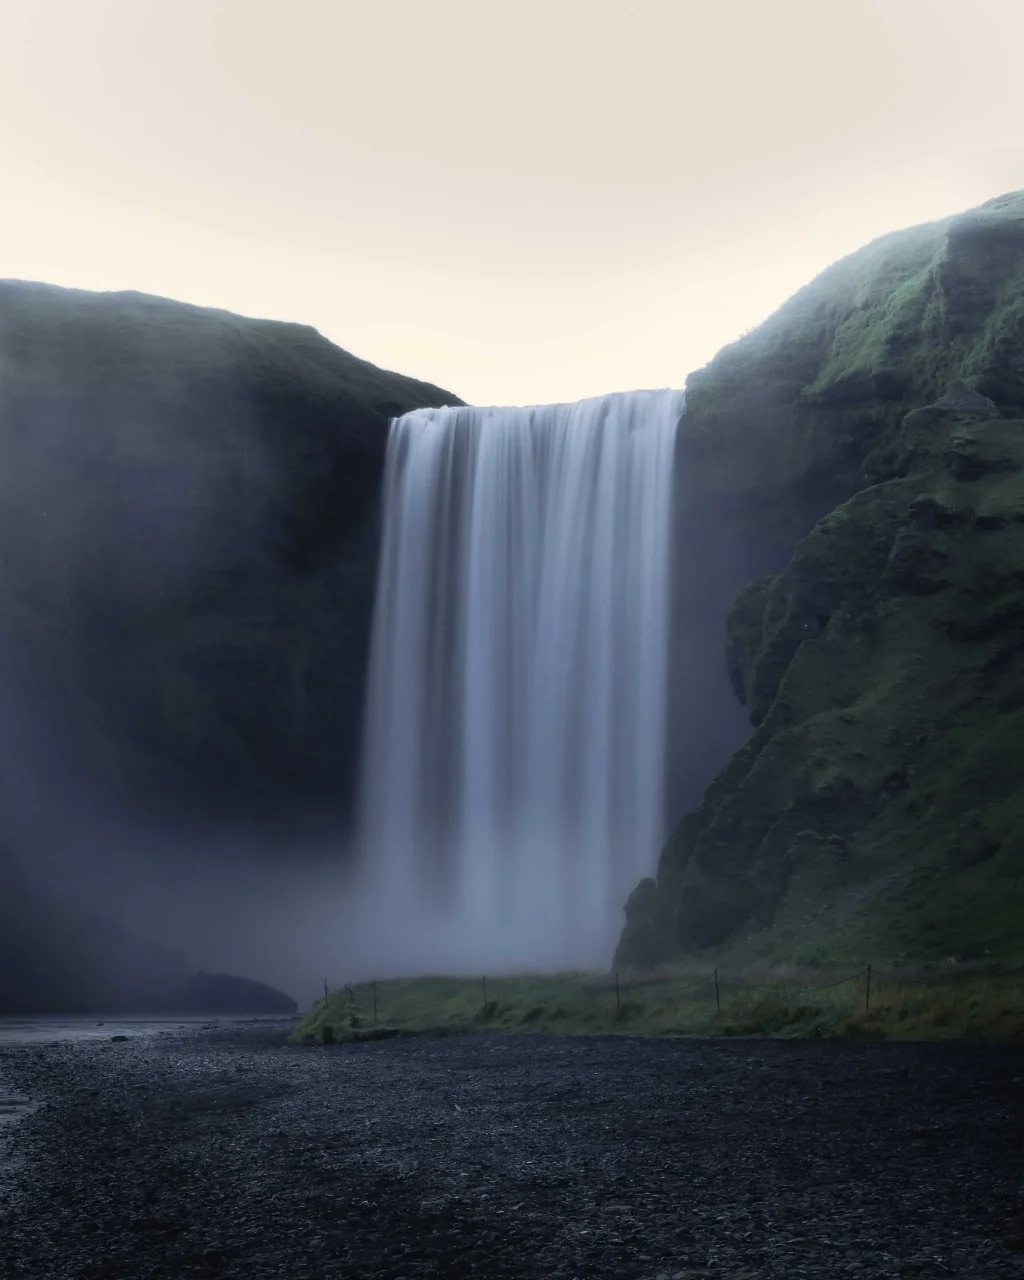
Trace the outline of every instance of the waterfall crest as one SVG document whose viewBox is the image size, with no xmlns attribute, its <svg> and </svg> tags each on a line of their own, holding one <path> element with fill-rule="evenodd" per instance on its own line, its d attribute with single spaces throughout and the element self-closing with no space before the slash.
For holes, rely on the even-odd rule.
<svg viewBox="0 0 1024 1280">
<path fill-rule="evenodd" d="M 669 557 L 674 439 L 683 408 L 682 391 L 644 391 L 544 407 L 423 409 L 392 422 L 385 469 L 383 543 L 373 633 L 365 736 L 360 819 L 361 881 L 358 946 L 394 968 L 480 971 L 482 966 L 588 967 L 608 964 L 629 889 L 653 869 L 661 836 L 669 600 Z"/>
</svg>

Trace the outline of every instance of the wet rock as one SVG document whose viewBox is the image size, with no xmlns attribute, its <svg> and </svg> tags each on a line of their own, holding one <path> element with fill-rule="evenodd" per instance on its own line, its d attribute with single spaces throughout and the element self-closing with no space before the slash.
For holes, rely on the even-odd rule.
<svg viewBox="0 0 1024 1280">
<path fill-rule="evenodd" d="M 950 443 L 942 452 L 942 461 L 950 475 L 958 481 L 973 482 L 987 475 L 1018 471 L 1020 464 L 1017 458 L 1007 456 L 987 446 L 987 442 L 964 436 L 953 438 Z"/>
<path fill-rule="evenodd" d="M 882 580 L 883 584 L 894 592 L 922 595 L 935 594 L 948 584 L 941 572 L 949 558 L 948 552 L 931 536 L 919 527 L 903 529 L 895 540 Z"/>
<path fill-rule="evenodd" d="M 976 391 L 961 380 L 953 383 L 944 395 L 938 398 L 934 403 L 934 407 L 963 417 L 975 417 L 981 419 L 993 419 L 999 417 L 999 411 L 994 401 Z"/>
<path fill-rule="evenodd" d="M 909 514 L 913 525 L 917 530 L 926 531 L 946 527 L 958 523 L 961 518 L 960 514 L 950 505 L 931 494 L 924 493 L 913 499 L 909 505 Z"/>
<path fill-rule="evenodd" d="M 750 917 L 751 905 L 736 896 L 729 897 L 713 895 L 708 889 L 696 884 L 683 890 L 677 913 L 677 927 L 679 936 L 692 946 L 703 948 L 713 946 L 724 940 Z"/>
</svg>

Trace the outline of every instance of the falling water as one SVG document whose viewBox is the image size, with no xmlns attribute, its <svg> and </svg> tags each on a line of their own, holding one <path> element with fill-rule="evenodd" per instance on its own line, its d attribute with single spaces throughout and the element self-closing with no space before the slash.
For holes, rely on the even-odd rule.
<svg viewBox="0 0 1024 1280">
<path fill-rule="evenodd" d="M 385 530 L 373 635 L 362 794 L 360 943 L 398 968 L 463 969 L 602 965 L 609 959 L 630 887 L 653 868 L 661 833 L 673 448 L 684 396 L 678 391 L 645 391 L 545 407 L 420 409 L 393 421 L 388 445 L 384 497 Z"/>
</svg>

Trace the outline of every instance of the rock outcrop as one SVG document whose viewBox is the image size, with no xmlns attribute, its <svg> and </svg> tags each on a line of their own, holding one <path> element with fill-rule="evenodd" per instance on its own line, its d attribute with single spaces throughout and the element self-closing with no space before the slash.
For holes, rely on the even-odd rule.
<svg viewBox="0 0 1024 1280">
<path fill-rule="evenodd" d="M 669 838 L 654 878 L 640 884 L 628 900 L 617 964 L 650 965 L 702 951 L 814 961 L 1008 954 L 1024 951 L 1024 864 L 1019 769 L 1024 737 L 1024 196 L 1017 192 L 957 218 L 885 237 L 824 272 L 757 330 L 725 350 L 688 382 L 681 450 L 705 519 L 727 525 L 736 575 L 749 570 L 728 614 L 726 658 L 730 680 L 755 729 Z M 776 566 L 763 565 L 764 547 L 784 556 Z"/>
<path fill-rule="evenodd" d="M 181 1011 L 206 1014 L 240 1014 L 290 1016 L 297 1014 L 298 1004 L 292 997 L 264 983 L 221 973 L 198 972 L 190 975 L 180 992 L 173 993 L 169 1009 L 174 1012 Z M 173 1003 L 179 998 L 180 1004 Z"/>
<path fill-rule="evenodd" d="M 153 944 L 113 919 L 67 904 L 55 891 L 34 885 L 7 850 L 0 846 L 0 1015 L 49 1013 L 226 1014 L 292 1015 L 298 1006 L 290 996 L 263 983 L 225 974 L 194 971 L 183 952 Z"/>
</svg>

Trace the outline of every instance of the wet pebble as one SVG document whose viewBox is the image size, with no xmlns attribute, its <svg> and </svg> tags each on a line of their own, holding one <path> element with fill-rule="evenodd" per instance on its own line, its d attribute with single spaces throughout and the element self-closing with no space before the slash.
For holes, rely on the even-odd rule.
<svg viewBox="0 0 1024 1280">
<path fill-rule="evenodd" d="M 1023 1051 L 1014 1047 L 532 1037 L 477 1037 L 395 1040 L 329 1047 L 285 1047 L 278 1031 L 215 1030 L 121 1043 L 90 1042 L 0 1051 L 0 1093 L 35 1103 L 5 1134 L 18 1174 L 0 1203 L 0 1274 L 7 1280 L 183 1280 L 193 1277 L 486 1280 L 876 1280 L 953 1275 L 989 1280 L 1024 1277 L 1021 1151 L 1024 1147 Z"/>
</svg>

